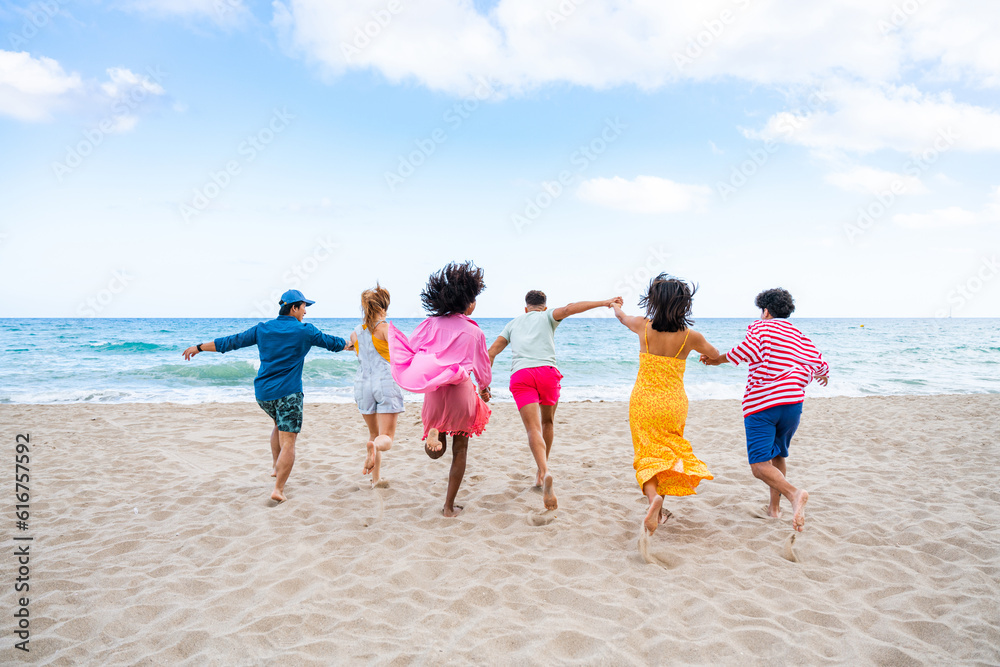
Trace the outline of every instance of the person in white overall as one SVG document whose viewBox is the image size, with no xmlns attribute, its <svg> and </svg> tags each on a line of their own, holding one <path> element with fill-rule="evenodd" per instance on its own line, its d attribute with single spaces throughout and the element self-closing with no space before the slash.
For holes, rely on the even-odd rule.
<svg viewBox="0 0 1000 667">
<path fill-rule="evenodd" d="M 356 376 L 354 390 L 355 400 L 369 430 L 366 459 L 363 474 L 372 474 L 372 487 L 380 486 L 381 453 L 391 449 L 399 414 L 404 412 L 402 391 L 393 379 L 390 370 L 387 336 L 388 328 L 385 317 L 390 301 L 388 291 L 378 285 L 373 289 L 365 290 L 361 297 L 364 322 L 356 327 L 350 336 L 360 363 Z"/>
</svg>

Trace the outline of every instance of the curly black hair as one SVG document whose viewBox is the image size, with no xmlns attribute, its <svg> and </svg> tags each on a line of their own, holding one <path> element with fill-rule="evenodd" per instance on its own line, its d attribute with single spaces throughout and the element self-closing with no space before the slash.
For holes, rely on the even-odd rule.
<svg viewBox="0 0 1000 667">
<path fill-rule="evenodd" d="M 693 324 L 691 317 L 693 298 L 698 286 L 690 285 L 685 281 L 672 277 L 664 272 L 652 279 L 646 293 L 639 299 L 639 306 L 645 309 L 647 318 L 651 320 L 651 325 L 654 330 L 662 332 L 673 332 L 682 331 Z"/>
<path fill-rule="evenodd" d="M 546 295 L 542 292 L 538 290 L 532 290 L 526 293 L 525 302 L 526 306 L 542 306 L 546 305 L 547 299 Z"/>
<path fill-rule="evenodd" d="M 464 312 L 486 288 L 483 269 L 478 267 L 470 260 L 463 263 L 450 263 L 440 271 L 431 275 L 421 295 L 422 306 L 432 316 L 441 316 Z"/>
<path fill-rule="evenodd" d="M 795 308 L 793 297 L 788 291 L 782 288 L 774 288 L 763 291 L 756 296 L 755 301 L 755 305 L 762 310 L 767 309 L 769 313 L 772 317 L 782 319 L 787 318 L 794 312 Z"/>
</svg>

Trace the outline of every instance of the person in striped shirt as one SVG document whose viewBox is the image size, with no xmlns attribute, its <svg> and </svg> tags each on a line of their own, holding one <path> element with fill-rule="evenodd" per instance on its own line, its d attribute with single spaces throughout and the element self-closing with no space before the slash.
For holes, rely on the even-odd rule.
<svg viewBox="0 0 1000 667">
<path fill-rule="evenodd" d="M 814 379 L 825 387 L 828 381 L 829 366 L 813 343 L 787 320 L 795 308 L 793 298 L 787 290 L 777 288 L 764 291 L 757 295 L 755 305 L 762 310 L 761 318 L 750 325 L 743 341 L 726 353 L 713 358 L 706 355 L 701 355 L 701 362 L 713 366 L 728 362 L 748 364 L 748 378 L 742 402 L 747 443 L 748 459 L 753 475 L 770 486 L 770 499 L 766 510 L 768 517 L 781 518 L 780 500 L 783 495 L 792 503 L 794 530 L 803 531 L 808 493 L 791 485 L 786 478 L 786 460 L 791 439 L 799 425 L 806 386 Z"/>
</svg>

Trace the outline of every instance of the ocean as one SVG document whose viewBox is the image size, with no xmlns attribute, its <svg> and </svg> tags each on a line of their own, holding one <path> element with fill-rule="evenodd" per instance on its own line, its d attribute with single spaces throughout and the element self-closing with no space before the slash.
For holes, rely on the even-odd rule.
<svg viewBox="0 0 1000 667">
<path fill-rule="evenodd" d="M 255 347 L 224 354 L 203 353 L 186 363 L 180 354 L 187 346 L 246 329 L 257 322 L 250 319 L 89 319 L 0 319 L 0 403 L 62 404 L 70 403 L 176 402 L 185 403 L 254 401 L 253 380 L 259 365 Z M 793 323 L 815 342 L 831 366 L 830 384 L 824 388 L 813 383 L 806 392 L 810 396 L 847 396 L 1000 393 L 1000 319 L 792 319 Z M 556 331 L 557 360 L 564 379 L 562 401 L 627 400 L 638 368 L 638 338 L 612 318 L 573 318 L 566 319 Z M 303 380 L 307 402 L 352 402 L 357 361 L 354 353 L 332 353 L 316 347 L 306 359 Z M 691 400 L 741 398 L 746 367 L 703 367 L 693 355 L 688 361 L 685 382 Z M 751 319 L 699 319 L 694 326 L 723 352 L 739 341 Z M 509 385 L 510 351 L 499 356 L 494 367 L 494 401 L 510 401 Z M 306 319 L 325 332 L 347 338 L 358 319 Z M 475 318 L 492 343 L 508 319 Z M 394 324 L 408 334 L 420 319 L 395 319 Z M 420 401 L 419 395 L 407 395 L 407 400 Z"/>
</svg>

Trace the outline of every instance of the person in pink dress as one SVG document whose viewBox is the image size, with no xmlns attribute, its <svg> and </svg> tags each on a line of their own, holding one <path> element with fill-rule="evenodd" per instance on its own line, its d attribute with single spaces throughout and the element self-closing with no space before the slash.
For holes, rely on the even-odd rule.
<svg viewBox="0 0 1000 667">
<path fill-rule="evenodd" d="M 426 454 L 433 459 L 442 458 L 447 448 L 447 435 L 452 435 L 452 460 L 443 513 L 447 518 L 457 516 L 464 508 L 453 504 L 465 474 L 469 437 L 481 435 L 491 416 L 491 409 L 485 404 L 490 398 L 491 366 L 484 333 L 470 317 L 476 307 L 476 299 L 485 288 L 482 269 L 469 262 L 451 263 L 430 277 L 421 295 L 422 304 L 430 316 L 417 326 L 409 338 L 389 323 L 388 337 L 391 373 L 397 384 L 406 391 L 424 394 L 422 417 Z M 470 374 L 474 374 L 480 388 L 473 383 Z"/>
</svg>

